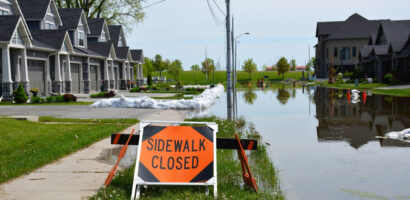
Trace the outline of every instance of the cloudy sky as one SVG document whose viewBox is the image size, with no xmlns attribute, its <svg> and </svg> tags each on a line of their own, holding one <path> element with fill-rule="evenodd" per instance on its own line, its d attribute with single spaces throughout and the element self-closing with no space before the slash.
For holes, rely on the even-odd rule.
<svg viewBox="0 0 410 200">
<path fill-rule="evenodd" d="M 326 0 L 232 0 L 232 13 L 235 19 L 235 35 L 245 32 L 252 33 L 241 37 L 238 47 L 238 60 L 242 61 L 248 58 L 253 58 L 260 70 L 263 65 L 273 65 L 281 56 L 296 59 L 298 65 L 305 65 L 308 59 L 308 44 L 311 48 L 311 55 L 314 56 L 314 52 L 316 24 L 319 21 L 325 21 L 344 20 L 354 13 L 358 13 L 369 19 L 410 19 L 410 0 L 346 0 L 340 1 Z M 214 1 L 225 11 L 225 0 L 209 0 L 218 19 L 214 19 L 208 6 L 207 0 L 167 0 L 164 2 L 146 9 L 146 18 L 143 23 L 137 25 L 132 33 L 128 35 L 128 43 L 133 48 L 142 48 L 146 57 L 153 57 L 157 54 L 161 54 L 165 58 L 181 60 L 185 69 L 189 69 L 191 65 L 200 63 L 205 57 L 205 49 L 207 49 L 208 57 L 220 62 L 223 68 L 225 64 L 226 50 L 224 15 L 215 7 Z M 146 0 L 145 6 L 156 2 L 160 0 Z"/>
</svg>

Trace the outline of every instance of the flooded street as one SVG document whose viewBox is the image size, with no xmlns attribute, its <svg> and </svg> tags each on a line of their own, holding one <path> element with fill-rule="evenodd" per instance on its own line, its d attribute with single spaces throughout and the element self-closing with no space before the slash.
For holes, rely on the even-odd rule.
<svg viewBox="0 0 410 200">
<path fill-rule="evenodd" d="M 291 86 L 274 86 L 273 88 L 259 89 L 241 89 L 238 93 L 238 115 L 254 123 L 263 137 L 264 142 L 268 143 L 272 160 L 279 171 L 282 187 L 288 199 L 410 199 L 410 192 L 408 185 L 410 181 L 410 162 L 408 158 L 410 151 L 410 144 L 404 141 L 380 138 L 390 131 L 400 131 L 410 127 L 410 98 L 400 98 L 367 94 L 365 98 L 360 93 L 359 102 L 355 104 L 348 100 L 347 91 L 341 90 L 311 87 L 307 88 L 295 88 Z M 209 114 L 226 117 L 226 94 L 217 100 Z"/>
</svg>

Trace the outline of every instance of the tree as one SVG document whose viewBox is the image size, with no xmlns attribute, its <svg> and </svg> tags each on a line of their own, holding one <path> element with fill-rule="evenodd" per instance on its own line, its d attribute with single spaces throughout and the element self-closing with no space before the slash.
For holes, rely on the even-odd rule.
<svg viewBox="0 0 410 200">
<path fill-rule="evenodd" d="M 167 71 L 169 71 L 167 72 L 173 76 L 175 80 L 179 80 L 178 79 L 179 74 L 183 71 L 182 63 L 181 61 L 177 59 L 178 60 L 174 60 L 171 64 Z"/>
<path fill-rule="evenodd" d="M 163 61 L 162 70 L 163 70 L 167 71 L 171 66 L 171 61 L 169 59 L 165 59 L 164 63 Z"/>
<path fill-rule="evenodd" d="M 254 93 L 250 87 L 249 90 L 244 93 L 243 96 L 244 99 L 246 103 L 252 105 L 256 99 L 257 98 L 257 94 L 255 92 Z"/>
<path fill-rule="evenodd" d="M 279 76 L 281 74 L 283 75 L 283 79 L 284 79 L 284 75 L 288 70 L 289 72 L 289 68 L 290 66 L 286 58 L 284 57 L 280 58 L 280 59 L 277 64 Z"/>
<path fill-rule="evenodd" d="M 150 58 L 146 57 L 144 58 L 144 62 L 142 66 L 143 66 L 143 72 L 144 76 L 148 76 L 146 75 L 151 74 L 154 69 L 153 62 Z"/>
<path fill-rule="evenodd" d="M 153 66 L 155 70 L 160 72 L 160 78 L 161 76 L 161 71 L 162 73 L 164 62 L 163 64 L 162 56 L 158 54 L 156 54 L 154 59 Z"/>
<path fill-rule="evenodd" d="M 251 73 L 255 72 L 256 70 L 257 72 L 257 66 L 253 61 L 253 59 L 247 59 L 242 66 L 242 70 L 249 73 L 249 80 L 251 80 Z"/>
<path fill-rule="evenodd" d="M 306 70 L 307 71 L 311 71 L 311 69 L 314 65 L 315 61 L 315 57 L 312 57 L 308 63 L 307 63 L 305 71 Z"/>
<path fill-rule="evenodd" d="M 214 62 L 214 60 L 210 58 L 206 58 L 201 64 L 202 64 L 202 72 L 207 74 L 207 77 L 209 77 L 210 73 L 215 69 Z"/>
<path fill-rule="evenodd" d="M 291 66 L 293 71 L 296 71 L 296 64 L 297 66 L 296 61 L 297 60 L 293 59 L 290 61 L 290 66 Z"/>
<path fill-rule="evenodd" d="M 200 71 L 201 70 L 199 65 L 197 64 L 195 64 L 191 66 L 191 71 Z"/>
<path fill-rule="evenodd" d="M 145 14 L 143 11 L 142 3 L 145 0 L 54 0 L 59 8 L 82 8 L 84 11 L 87 18 L 105 18 L 110 25 L 119 24 L 123 25 L 129 33 L 135 25 L 143 21 Z"/>
</svg>

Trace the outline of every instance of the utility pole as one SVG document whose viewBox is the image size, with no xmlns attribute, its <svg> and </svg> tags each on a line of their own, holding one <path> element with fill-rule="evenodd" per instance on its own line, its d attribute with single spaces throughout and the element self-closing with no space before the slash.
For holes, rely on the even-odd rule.
<svg viewBox="0 0 410 200">
<path fill-rule="evenodd" d="M 208 80 L 208 76 L 207 71 L 208 71 L 207 66 L 208 68 L 207 57 L 207 46 L 205 49 L 205 68 L 206 80 Z"/>
<path fill-rule="evenodd" d="M 227 63 L 226 61 L 227 67 L 227 73 L 226 71 L 227 77 L 227 110 L 228 120 L 232 120 L 232 101 L 231 94 L 232 96 L 231 89 L 231 43 L 230 34 L 231 36 L 230 27 L 231 29 L 230 22 L 230 0 L 226 0 L 226 22 L 227 50 Z"/>
<path fill-rule="evenodd" d="M 236 75 L 236 68 L 235 57 L 235 53 L 234 48 L 235 50 L 235 44 L 236 46 L 234 39 L 234 17 L 232 17 L 232 29 L 231 33 L 232 57 L 232 72 L 233 70 L 232 77 L 232 83 L 233 101 L 233 113 L 232 111 L 233 116 L 233 120 L 236 120 L 235 111 L 236 101 L 235 97 L 236 91 L 235 81 Z"/>
</svg>

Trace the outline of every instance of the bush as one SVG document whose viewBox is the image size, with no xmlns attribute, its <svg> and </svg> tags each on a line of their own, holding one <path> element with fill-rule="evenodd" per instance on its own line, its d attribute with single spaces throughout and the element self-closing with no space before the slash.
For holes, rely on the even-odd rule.
<svg viewBox="0 0 410 200">
<path fill-rule="evenodd" d="M 72 94 L 65 94 L 63 97 L 63 101 L 66 102 L 76 102 L 77 101 L 77 97 Z"/>
<path fill-rule="evenodd" d="M 153 86 L 149 86 L 148 89 L 153 90 L 158 90 L 158 89 L 157 85 L 151 85 Z"/>
<path fill-rule="evenodd" d="M 140 88 L 138 87 L 134 87 L 136 88 L 133 88 L 129 90 L 131 93 L 136 92 L 140 92 Z"/>
<path fill-rule="evenodd" d="M 176 85 L 176 88 L 180 89 L 184 87 L 182 83 L 180 82 L 182 81 L 178 81 Z"/>
<path fill-rule="evenodd" d="M 106 92 L 101 92 L 94 94 L 90 95 L 91 98 L 102 98 L 106 96 Z"/>
<path fill-rule="evenodd" d="M 358 80 L 363 79 L 365 78 L 365 74 L 364 71 L 363 71 L 358 68 L 352 73 L 354 74 L 350 77 L 354 80 L 355 79 L 360 79 Z"/>
<path fill-rule="evenodd" d="M 393 75 L 394 74 L 388 73 L 384 75 L 384 78 L 386 82 L 391 83 L 392 83 L 394 78 Z"/>
<path fill-rule="evenodd" d="M 64 95 L 59 95 L 55 97 L 55 102 L 60 103 L 64 102 Z"/>
<path fill-rule="evenodd" d="M 40 97 L 35 97 L 37 96 L 31 98 L 31 103 L 43 103 L 44 101 L 44 99 Z"/>
<path fill-rule="evenodd" d="M 343 74 L 342 73 L 338 73 L 336 77 L 336 84 L 343 84 L 344 82 L 343 78 Z"/>
<path fill-rule="evenodd" d="M 152 80 L 152 76 L 153 75 L 149 74 L 147 76 L 147 85 L 150 86 L 151 86 L 153 82 Z"/>
<path fill-rule="evenodd" d="M 109 98 L 113 97 L 117 94 L 113 91 L 110 91 L 104 95 L 106 96 L 104 97 Z"/>
<path fill-rule="evenodd" d="M 19 104 L 22 104 L 27 102 L 28 98 L 24 90 L 24 88 L 22 84 L 19 84 L 17 90 L 13 91 L 13 93 L 14 101 Z"/>
<path fill-rule="evenodd" d="M 56 101 L 56 98 L 53 96 L 50 96 L 46 97 L 46 102 L 48 103 L 52 103 Z"/>
</svg>

